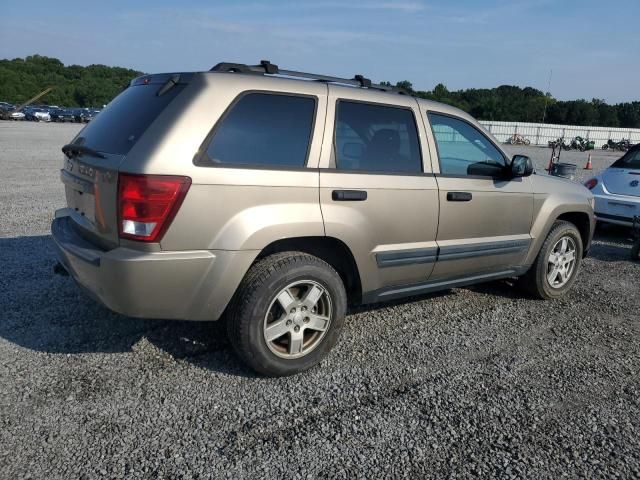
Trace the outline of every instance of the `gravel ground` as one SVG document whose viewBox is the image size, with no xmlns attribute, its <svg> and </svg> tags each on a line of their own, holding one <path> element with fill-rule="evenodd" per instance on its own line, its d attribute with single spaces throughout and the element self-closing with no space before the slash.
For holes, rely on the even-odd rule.
<svg viewBox="0 0 640 480">
<path fill-rule="evenodd" d="M 50 213 L 65 202 L 57 176 L 61 163 L 60 146 L 72 137 L 78 126 L 0 122 L 0 325 L 0 478 L 374 478 L 387 477 L 450 478 L 475 476 L 485 478 L 640 477 L 640 324 L 639 265 L 629 261 L 628 231 L 613 229 L 600 230 L 574 290 L 563 301 L 545 302 L 525 298 L 506 281 L 350 312 L 341 341 L 321 367 L 293 378 L 269 379 L 257 377 L 235 358 L 218 324 L 142 321 L 113 314 L 84 297 L 68 278 L 52 275 L 54 256 L 48 232 Z M 525 148 L 540 168 L 549 160 L 549 149 Z M 595 152 L 595 170 L 610 164 L 616 156 Z M 586 154 L 562 153 L 581 164 Z"/>
</svg>

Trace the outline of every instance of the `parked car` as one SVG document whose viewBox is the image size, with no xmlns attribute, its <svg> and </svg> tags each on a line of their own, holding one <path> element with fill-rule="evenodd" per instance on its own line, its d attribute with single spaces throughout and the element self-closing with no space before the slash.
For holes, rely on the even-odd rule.
<svg viewBox="0 0 640 480">
<path fill-rule="evenodd" d="M 87 108 L 78 108 L 72 110 L 74 117 L 74 121 L 78 123 L 88 123 L 92 119 L 94 115 L 93 111 Z"/>
<path fill-rule="evenodd" d="M 10 114 L 12 120 L 24 120 L 25 118 L 25 114 L 21 111 L 15 111 Z"/>
<path fill-rule="evenodd" d="M 369 304 L 503 278 L 519 277 L 520 284 L 535 296 L 552 300 L 564 296 L 571 287 L 590 245 L 594 226 L 592 194 L 582 185 L 533 172 L 531 159 L 519 155 L 509 158 L 496 139 L 468 114 L 454 107 L 405 95 L 362 77 L 345 79 L 280 70 L 268 61 L 255 66 L 222 63 L 208 72 L 148 75 L 136 79 L 63 149 L 66 157 L 61 177 L 66 190 L 67 208 L 57 211 L 51 228 L 61 264 L 81 286 L 110 309 L 129 316 L 168 319 L 215 320 L 225 317 L 231 344 L 248 365 L 265 375 L 289 375 L 316 365 L 338 341 L 348 304 Z"/>
<path fill-rule="evenodd" d="M 74 122 L 75 118 L 73 110 L 69 109 L 58 108 L 53 110 L 50 112 L 51 120 L 54 122 Z"/>
<path fill-rule="evenodd" d="M 0 119 L 7 120 L 12 120 L 17 121 L 25 119 L 25 114 L 21 111 L 16 111 L 15 106 L 9 106 L 4 108 L 0 108 Z"/>
<path fill-rule="evenodd" d="M 43 121 L 47 122 L 51 121 L 51 117 L 49 113 L 46 109 L 39 108 L 28 107 L 23 110 L 25 114 L 25 119 L 31 121 Z"/>
<path fill-rule="evenodd" d="M 591 190 L 595 198 L 595 214 L 598 221 L 632 227 L 634 216 L 640 216 L 640 145 L 635 145 L 627 153 L 598 175 L 585 182 L 585 186 Z"/>
<path fill-rule="evenodd" d="M 100 112 L 100 110 L 94 109 L 88 109 L 87 112 L 86 117 L 85 117 L 87 122 L 88 122 L 94 119 Z"/>
</svg>

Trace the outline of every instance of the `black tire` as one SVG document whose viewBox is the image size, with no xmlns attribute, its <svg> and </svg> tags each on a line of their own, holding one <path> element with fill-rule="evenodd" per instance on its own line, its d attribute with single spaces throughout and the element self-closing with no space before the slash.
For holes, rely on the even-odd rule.
<svg viewBox="0 0 640 480">
<path fill-rule="evenodd" d="M 227 327 L 229 339 L 240 358 L 256 371 L 267 376 L 286 376 L 304 371 L 318 364 L 328 353 L 338 341 L 344 322 L 347 304 L 347 297 L 343 283 L 339 275 L 330 265 L 319 258 L 302 252 L 282 252 L 261 259 L 250 268 L 234 296 L 227 313 Z M 265 339 L 264 328 L 265 317 L 279 292 L 296 281 L 311 281 L 321 285 L 330 298 L 331 320 L 328 328 L 313 350 L 299 358 L 281 358 L 270 349 Z"/>
<path fill-rule="evenodd" d="M 580 269 L 583 253 L 583 245 L 580 233 L 574 224 L 566 221 L 557 220 L 553 225 L 538 254 L 533 264 L 526 274 L 521 277 L 519 283 L 524 290 L 536 298 L 545 299 L 555 299 L 564 296 L 571 288 L 576 279 Z M 547 277 L 548 261 L 550 255 L 557 242 L 565 236 L 573 239 L 575 246 L 575 264 L 568 280 L 564 285 L 558 288 L 551 286 Z"/>
<path fill-rule="evenodd" d="M 640 240 L 637 240 L 632 247 L 631 252 L 631 256 L 632 260 L 636 260 L 636 261 L 640 260 Z"/>
</svg>

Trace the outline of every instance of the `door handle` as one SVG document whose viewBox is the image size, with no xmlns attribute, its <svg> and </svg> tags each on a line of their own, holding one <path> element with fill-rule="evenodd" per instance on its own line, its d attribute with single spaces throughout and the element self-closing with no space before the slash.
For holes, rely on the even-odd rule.
<svg viewBox="0 0 640 480">
<path fill-rule="evenodd" d="M 332 201 L 365 201 L 367 198 L 367 192 L 362 190 L 332 190 Z"/>
<path fill-rule="evenodd" d="M 472 200 L 472 194 L 469 192 L 448 192 L 447 195 L 447 201 L 458 202 L 467 202 Z"/>
</svg>

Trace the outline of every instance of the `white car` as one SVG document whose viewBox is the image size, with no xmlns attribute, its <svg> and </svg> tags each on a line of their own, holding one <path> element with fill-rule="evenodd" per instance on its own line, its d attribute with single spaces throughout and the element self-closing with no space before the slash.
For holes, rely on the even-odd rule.
<svg viewBox="0 0 640 480">
<path fill-rule="evenodd" d="M 597 221 L 627 226 L 632 226 L 634 216 L 640 216 L 640 144 L 631 148 L 627 153 L 598 175 L 588 180 L 585 185 L 593 194 L 595 198 L 595 214 Z"/>
<path fill-rule="evenodd" d="M 10 115 L 11 119 L 14 120 L 24 120 L 25 118 L 25 114 L 22 112 L 12 112 Z"/>
<path fill-rule="evenodd" d="M 39 121 L 50 122 L 51 118 L 50 114 L 47 110 L 39 108 L 30 108 L 29 110 L 25 110 L 26 120 L 35 121 Z"/>
</svg>

